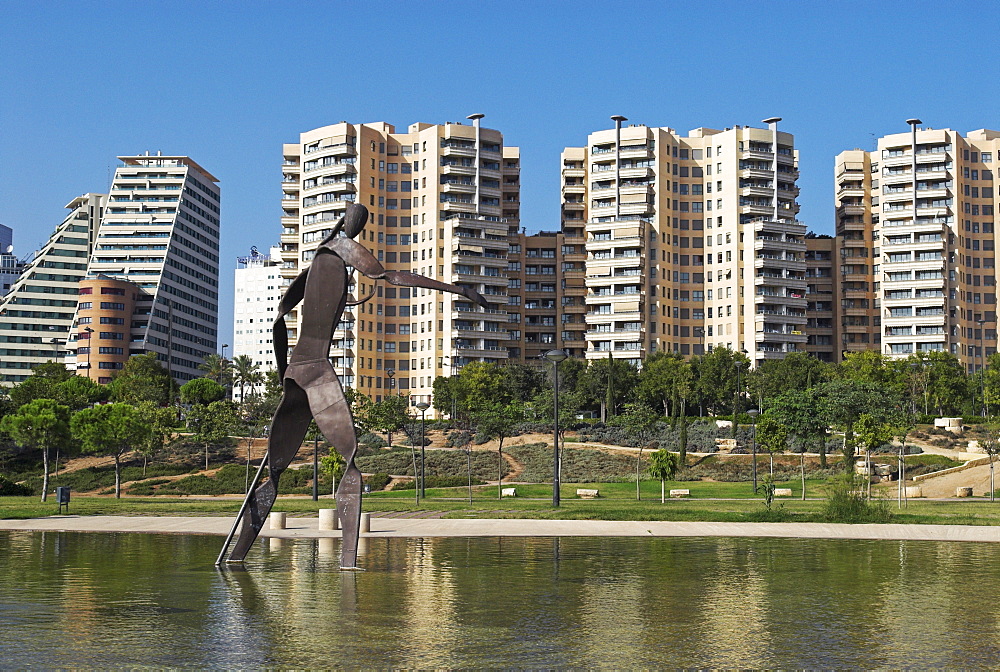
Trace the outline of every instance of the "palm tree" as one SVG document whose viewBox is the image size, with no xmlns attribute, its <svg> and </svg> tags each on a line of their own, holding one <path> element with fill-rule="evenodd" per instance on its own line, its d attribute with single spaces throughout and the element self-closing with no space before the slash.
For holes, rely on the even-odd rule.
<svg viewBox="0 0 1000 672">
<path fill-rule="evenodd" d="M 232 363 L 221 355 L 217 353 L 212 353 L 204 358 L 203 362 L 198 368 L 206 373 L 205 377 L 210 378 L 225 387 L 230 378 L 231 368 Z"/>
<path fill-rule="evenodd" d="M 231 373 L 234 385 L 239 385 L 241 403 L 245 401 L 245 387 L 250 384 L 252 390 L 254 385 L 262 381 L 262 375 L 259 369 L 259 364 L 255 363 L 249 355 L 242 354 L 235 357 L 232 361 L 232 368 Z"/>
</svg>

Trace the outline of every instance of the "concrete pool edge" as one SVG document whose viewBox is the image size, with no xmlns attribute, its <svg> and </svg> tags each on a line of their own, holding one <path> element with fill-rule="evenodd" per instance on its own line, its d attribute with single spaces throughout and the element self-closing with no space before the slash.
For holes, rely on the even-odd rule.
<svg viewBox="0 0 1000 672">
<path fill-rule="evenodd" d="M 368 538 L 420 537 L 756 537 L 822 539 L 1000 542 L 1000 526 L 893 524 L 776 523 L 643 521 L 540 520 L 534 519 L 403 519 L 372 516 L 371 531 L 362 535 Z M 118 532 L 174 534 L 227 535 L 234 518 L 227 516 L 69 516 L 0 520 L 0 531 Z M 318 530 L 318 518 L 290 518 L 282 530 L 263 529 L 261 536 L 290 539 L 339 538 L 341 532 Z"/>
</svg>

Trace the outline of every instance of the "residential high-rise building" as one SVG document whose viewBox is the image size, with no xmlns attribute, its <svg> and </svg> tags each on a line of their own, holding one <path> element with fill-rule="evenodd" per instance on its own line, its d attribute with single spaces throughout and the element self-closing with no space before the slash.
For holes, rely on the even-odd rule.
<svg viewBox="0 0 1000 672">
<path fill-rule="evenodd" d="M 519 231 L 519 149 L 505 146 L 501 132 L 481 126 L 479 114 L 469 116 L 469 123 L 411 124 L 403 134 L 387 123 L 352 124 L 343 122 L 302 133 L 296 143 L 284 145 L 282 189 L 282 273 L 284 286 L 309 264 L 319 244 L 352 201 L 364 204 L 370 211 L 370 222 L 358 239 L 390 270 L 409 270 L 442 281 L 475 288 L 491 303 L 485 310 L 461 296 L 392 286 L 379 281 L 371 301 L 347 310 L 334 336 L 330 357 L 344 384 L 377 399 L 391 392 L 409 393 L 413 402 L 430 398 L 434 377 L 453 373 L 471 361 L 504 361 L 508 358 L 507 271 L 508 237 Z M 355 296 L 367 296 L 375 282 L 356 276 L 351 289 Z M 299 327 L 297 310 L 289 318 L 289 343 L 294 345 Z"/>
<path fill-rule="evenodd" d="M 544 353 L 553 349 L 564 349 L 570 356 L 583 358 L 586 345 L 584 334 L 586 328 L 584 298 L 585 294 L 586 254 L 582 235 L 572 235 L 561 232 L 541 232 L 533 235 L 519 234 L 510 236 L 507 258 L 507 291 L 508 355 L 511 360 L 541 364 Z"/>
<path fill-rule="evenodd" d="M 114 371 L 122 369 L 130 354 L 130 345 L 127 338 L 128 328 L 135 318 L 137 302 L 149 299 L 139 287 L 129 281 L 102 275 L 87 275 L 78 284 L 79 298 L 75 320 L 76 339 L 71 338 L 76 351 L 75 366 L 76 373 L 90 378 L 100 384 L 109 384 Z"/>
<path fill-rule="evenodd" d="M 272 336 L 272 328 L 281 294 L 281 248 L 276 246 L 271 248 L 269 254 L 261 254 L 256 247 L 252 248 L 249 255 L 238 257 L 234 275 L 235 279 L 233 357 L 248 356 L 264 372 L 276 368 Z M 241 389 L 235 385 L 233 392 L 234 401 L 241 401 Z M 257 392 L 263 392 L 263 383 L 257 387 Z M 244 393 L 249 394 L 250 390 L 244 385 Z"/>
<path fill-rule="evenodd" d="M 805 351 L 823 361 L 830 362 L 840 361 L 839 325 L 836 318 L 838 309 L 836 292 L 837 239 L 831 236 L 809 234 L 806 238 L 806 309 L 807 323 L 805 329 L 807 337 Z"/>
<path fill-rule="evenodd" d="M 9 386 L 20 382 L 30 376 L 32 367 L 49 360 L 63 362 L 77 304 L 79 282 L 85 275 L 107 196 L 88 193 L 73 199 L 66 207 L 71 211 L 41 249 L 36 252 L 8 293 L 0 299 L 0 384 Z"/>
<path fill-rule="evenodd" d="M 797 155 L 792 134 L 777 131 L 777 119 L 769 119 L 767 129 L 735 126 L 724 130 L 699 128 L 682 137 L 672 129 L 622 124 L 627 119 L 616 115 L 614 128 L 591 133 L 585 147 L 567 148 L 562 154 L 563 232 L 568 236 L 586 235 L 586 357 L 593 358 L 612 356 L 637 362 L 655 350 L 670 350 L 684 355 L 699 354 L 718 346 L 746 351 L 755 364 L 804 349 L 807 301 L 805 226 L 797 221 Z"/>
<path fill-rule="evenodd" d="M 12 229 L 4 225 L 0 225 L 0 297 L 4 296 L 18 279 L 25 264 L 14 253 Z"/>
<path fill-rule="evenodd" d="M 836 159 L 837 230 L 842 252 L 840 295 L 845 307 L 842 316 L 844 350 L 877 349 L 889 356 L 904 357 L 914 353 L 944 351 L 957 355 L 969 372 L 978 370 L 996 349 L 996 272 L 995 213 L 999 203 L 993 168 L 1000 159 L 1000 132 L 982 129 L 964 135 L 949 129 L 920 128 L 920 120 L 910 119 L 910 131 L 881 137 L 875 151 L 854 150 L 842 152 Z"/>
<path fill-rule="evenodd" d="M 103 373 L 109 376 L 131 355 L 153 352 L 179 383 L 200 376 L 199 364 L 217 349 L 219 245 L 219 190 L 216 178 L 189 157 L 146 154 L 119 157 L 122 163 L 116 170 L 109 198 L 86 272 L 89 278 L 110 278 L 127 281 L 139 288 L 130 320 L 124 302 L 111 300 L 102 303 L 123 305 L 119 310 L 122 323 L 107 325 L 106 333 L 122 347 L 125 359 L 107 359 Z M 81 329 L 79 319 L 75 320 L 68 347 L 74 351 L 89 332 Z"/>
</svg>

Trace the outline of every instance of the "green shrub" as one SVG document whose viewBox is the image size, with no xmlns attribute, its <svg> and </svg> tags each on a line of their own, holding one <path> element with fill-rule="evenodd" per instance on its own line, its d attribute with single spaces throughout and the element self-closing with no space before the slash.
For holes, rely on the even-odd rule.
<svg viewBox="0 0 1000 672">
<path fill-rule="evenodd" d="M 469 484 L 468 477 L 446 476 L 426 476 L 426 488 L 433 488 L 467 487 Z M 396 482 L 391 489 L 392 491 L 403 490 L 413 490 L 416 486 L 416 482 L 414 478 L 409 480 Z M 482 485 L 483 481 L 473 478 L 472 485 Z"/>
<path fill-rule="evenodd" d="M 363 477 L 363 483 L 369 486 L 372 491 L 380 491 L 385 489 L 392 480 L 388 473 L 375 473 L 368 476 Z"/>
<path fill-rule="evenodd" d="M 29 496 L 33 494 L 31 488 L 25 485 L 13 482 L 2 475 L 0 475 L 0 496 Z"/>
<path fill-rule="evenodd" d="M 888 500 L 880 498 L 868 499 L 865 491 L 867 487 L 866 479 L 850 472 L 831 479 L 822 512 L 823 517 L 827 522 L 846 523 L 888 523 L 892 517 L 889 507 Z"/>
</svg>

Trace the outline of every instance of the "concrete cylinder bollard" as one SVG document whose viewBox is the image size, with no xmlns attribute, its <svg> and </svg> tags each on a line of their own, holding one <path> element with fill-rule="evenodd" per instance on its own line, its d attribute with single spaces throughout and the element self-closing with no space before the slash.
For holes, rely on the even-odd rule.
<svg viewBox="0 0 1000 672">
<path fill-rule="evenodd" d="M 319 530 L 335 530 L 339 529 L 338 518 L 336 509 L 328 508 L 330 509 L 319 509 Z"/>
<path fill-rule="evenodd" d="M 971 497 L 973 493 L 973 488 L 968 486 L 961 486 L 956 489 L 956 497 Z"/>
<path fill-rule="evenodd" d="M 360 521 L 360 530 L 363 534 L 365 532 L 370 532 L 371 517 L 371 513 L 362 513 Z"/>
<path fill-rule="evenodd" d="M 922 498 L 922 488 L 919 486 L 906 486 L 905 489 L 905 496 L 908 498 Z"/>
<path fill-rule="evenodd" d="M 336 540 L 334 538 L 326 537 L 318 538 L 318 551 L 320 555 L 327 556 L 333 556 L 335 552 L 335 544 Z"/>
<path fill-rule="evenodd" d="M 286 512 L 271 512 L 269 517 L 270 529 L 276 530 L 286 529 Z"/>
</svg>

